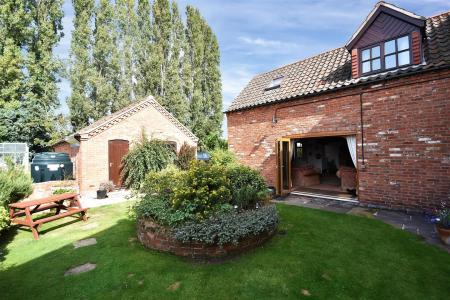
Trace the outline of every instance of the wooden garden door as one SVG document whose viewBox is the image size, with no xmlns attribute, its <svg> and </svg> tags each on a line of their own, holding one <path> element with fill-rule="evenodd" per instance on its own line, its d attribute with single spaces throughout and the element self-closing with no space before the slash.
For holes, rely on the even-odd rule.
<svg viewBox="0 0 450 300">
<path fill-rule="evenodd" d="M 129 150 L 129 142 L 126 140 L 110 140 L 108 145 L 109 167 L 109 180 L 113 182 L 116 187 L 122 187 L 121 173 L 122 165 L 122 160 L 123 156 L 127 154 Z"/>
</svg>

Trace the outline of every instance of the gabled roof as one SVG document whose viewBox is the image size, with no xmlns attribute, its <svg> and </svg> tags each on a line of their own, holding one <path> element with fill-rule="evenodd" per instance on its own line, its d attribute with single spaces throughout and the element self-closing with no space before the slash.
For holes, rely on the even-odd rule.
<svg viewBox="0 0 450 300">
<path fill-rule="evenodd" d="M 399 76 L 403 74 L 417 72 L 435 68 L 450 67 L 450 11 L 428 18 L 425 21 L 425 28 L 423 44 L 425 62 L 420 65 L 415 65 L 354 79 L 351 76 L 351 55 L 345 47 L 338 48 L 273 70 L 254 77 L 234 100 L 227 110 L 229 112 L 276 102 L 280 102 L 328 91 L 347 87 L 367 82 Z M 272 80 L 281 76 L 285 76 L 279 88 L 270 90 L 265 90 Z"/>
<path fill-rule="evenodd" d="M 346 43 L 345 47 L 350 51 L 354 45 L 364 33 L 367 28 L 372 24 L 379 15 L 379 14 L 383 12 L 394 16 L 397 18 L 421 28 L 425 27 L 425 22 L 426 18 L 422 16 L 417 15 L 411 12 L 404 9 L 398 7 L 392 4 L 381 1 L 376 4 L 376 5 L 356 31 L 351 37 L 349 41 Z"/>
<path fill-rule="evenodd" d="M 144 100 L 135 102 L 128 106 L 114 113 L 104 117 L 100 119 L 88 126 L 76 132 L 74 136 L 78 139 L 87 139 L 100 133 L 104 131 L 114 125 L 121 122 L 121 121 L 130 117 L 136 113 L 150 106 L 154 108 L 158 111 L 177 128 L 184 133 L 189 137 L 196 143 L 199 139 L 186 127 L 182 124 L 169 112 L 156 101 L 152 96 L 147 96 Z"/>
</svg>

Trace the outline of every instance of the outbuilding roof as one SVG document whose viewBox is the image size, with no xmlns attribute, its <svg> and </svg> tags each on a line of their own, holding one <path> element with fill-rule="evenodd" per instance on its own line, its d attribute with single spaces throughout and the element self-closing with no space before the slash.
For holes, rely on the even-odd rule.
<svg viewBox="0 0 450 300">
<path fill-rule="evenodd" d="M 90 125 L 76 132 L 74 135 L 77 139 L 82 138 L 87 139 L 100 133 L 114 125 L 131 116 L 145 108 L 151 106 L 158 111 L 169 120 L 172 124 L 189 137 L 196 143 L 199 139 L 185 126 L 180 122 L 169 112 L 155 100 L 153 96 L 148 96 L 143 100 L 134 102 L 128 106 L 114 113 L 104 117 L 96 121 Z"/>
<path fill-rule="evenodd" d="M 227 110 L 229 112 L 245 109 L 270 103 L 280 102 L 292 99 L 345 87 L 361 83 L 398 76 L 402 74 L 416 72 L 427 69 L 432 69 L 442 67 L 450 67 L 450 11 L 425 19 L 425 38 L 423 42 L 425 63 L 418 65 L 414 65 L 359 78 L 351 78 L 351 55 L 345 47 L 337 48 L 303 60 L 295 62 L 262 74 L 255 76 L 234 100 Z M 267 88 L 273 80 L 281 77 L 283 78 L 278 88 L 273 89 Z M 420 20 L 421 17 L 408 12 L 410 17 Z"/>
</svg>

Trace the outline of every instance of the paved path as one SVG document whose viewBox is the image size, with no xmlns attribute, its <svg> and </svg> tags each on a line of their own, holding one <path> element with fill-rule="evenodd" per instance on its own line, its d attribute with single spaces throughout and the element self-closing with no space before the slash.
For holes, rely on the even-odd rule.
<svg viewBox="0 0 450 300">
<path fill-rule="evenodd" d="M 80 200 L 83 208 L 89 208 L 119 203 L 131 200 L 131 192 L 127 190 L 122 189 L 117 191 L 109 192 L 107 198 L 103 199 L 97 199 L 96 191 L 89 192 L 82 194 Z"/>
<path fill-rule="evenodd" d="M 412 233 L 422 236 L 427 243 L 439 246 L 450 253 L 450 247 L 443 244 L 440 240 L 435 229 L 434 225 L 427 221 L 427 216 L 423 215 L 397 211 L 393 211 L 378 209 L 374 209 L 361 207 L 354 203 L 301 196 L 294 195 L 290 195 L 282 200 L 281 199 L 273 200 L 276 203 L 285 203 L 285 204 L 311 208 L 335 212 L 340 213 L 344 213 L 370 217 L 375 218 L 402 230 L 406 230 Z"/>
</svg>

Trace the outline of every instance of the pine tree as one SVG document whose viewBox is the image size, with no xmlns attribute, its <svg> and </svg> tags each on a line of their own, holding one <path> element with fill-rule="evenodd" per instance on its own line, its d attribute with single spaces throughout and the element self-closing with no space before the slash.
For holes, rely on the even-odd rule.
<svg viewBox="0 0 450 300">
<path fill-rule="evenodd" d="M 94 75 L 92 68 L 92 24 L 94 12 L 94 8 L 95 0 L 72 0 L 75 14 L 74 23 L 74 29 L 72 33 L 71 48 L 71 59 L 70 78 L 72 91 L 68 103 L 70 112 L 71 123 L 75 131 L 89 124 L 92 108 L 90 99 L 92 91 L 92 85 L 90 81 Z"/>
<path fill-rule="evenodd" d="M 136 77 L 137 84 L 136 93 L 139 98 L 147 96 L 153 93 L 152 84 L 152 58 L 153 46 L 152 35 L 151 12 L 151 8 L 149 0 L 138 0 L 137 9 L 137 19 L 136 23 L 137 25 L 135 47 Z"/>
</svg>

